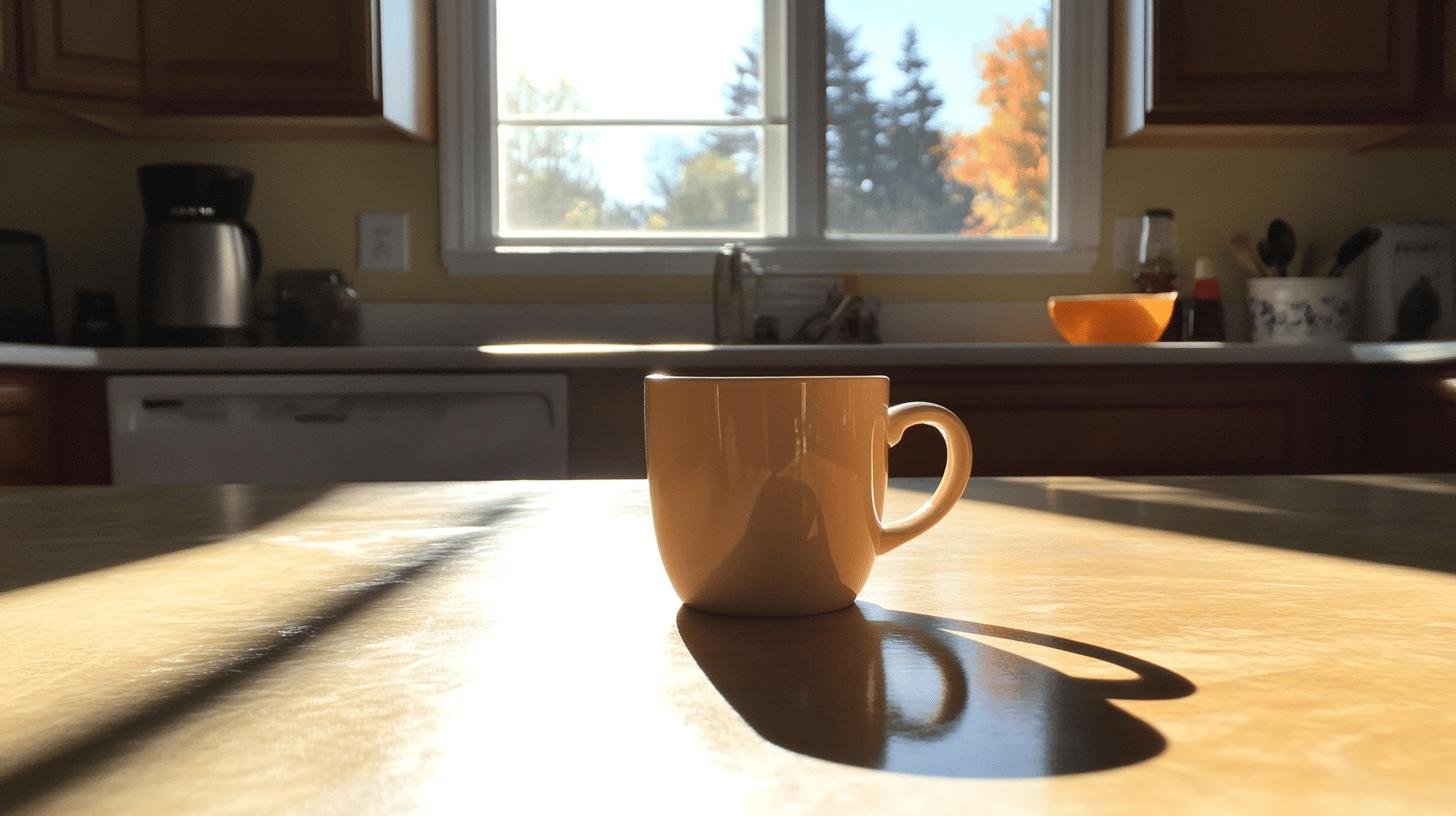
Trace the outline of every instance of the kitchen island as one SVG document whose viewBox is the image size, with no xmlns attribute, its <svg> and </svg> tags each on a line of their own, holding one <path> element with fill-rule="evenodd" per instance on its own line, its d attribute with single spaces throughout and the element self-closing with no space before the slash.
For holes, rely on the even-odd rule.
<svg viewBox="0 0 1456 816">
<path fill-rule="evenodd" d="M 680 609 L 658 563 L 644 485 L 637 481 L 469 483 L 316 487 L 61 488 L 0 490 L 0 706 L 0 812 L 79 813 L 703 812 L 1415 813 L 1448 811 L 1456 796 L 1448 759 L 1456 753 L 1456 555 L 1449 532 L 1456 476 L 973 479 L 962 504 L 932 532 L 881 559 L 856 608 L 790 622 L 716 618 Z M 887 502 L 892 516 L 923 500 L 931 482 L 897 479 Z"/>
</svg>

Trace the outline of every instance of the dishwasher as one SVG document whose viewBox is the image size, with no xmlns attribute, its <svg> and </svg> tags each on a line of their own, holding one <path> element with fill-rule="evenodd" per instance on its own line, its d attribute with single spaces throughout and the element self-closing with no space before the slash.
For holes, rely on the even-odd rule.
<svg viewBox="0 0 1456 816">
<path fill-rule="evenodd" d="M 113 376 L 107 382 L 112 473 L 114 484 L 311 484 L 341 482 L 566 478 L 567 474 L 567 381 L 562 374 L 413 375 L 372 375 Z"/>
</svg>

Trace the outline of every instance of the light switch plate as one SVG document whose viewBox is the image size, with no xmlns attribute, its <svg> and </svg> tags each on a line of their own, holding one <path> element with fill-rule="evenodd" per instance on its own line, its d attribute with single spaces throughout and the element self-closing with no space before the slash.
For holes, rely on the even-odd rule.
<svg viewBox="0 0 1456 816">
<path fill-rule="evenodd" d="M 360 214 L 358 221 L 358 266 L 361 271 L 390 271 L 403 272 L 408 270 L 407 251 L 408 218 L 406 214 Z"/>
<path fill-rule="evenodd" d="M 1123 275 L 1130 275 L 1137 271 L 1142 218 L 1115 218 L 1114 223 L 1113 250 L 1113 271 Z"/>
</svg>

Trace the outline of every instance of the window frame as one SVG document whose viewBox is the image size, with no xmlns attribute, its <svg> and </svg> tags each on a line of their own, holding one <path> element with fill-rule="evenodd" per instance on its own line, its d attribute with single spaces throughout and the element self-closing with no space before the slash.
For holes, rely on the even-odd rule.
<svg viewBox="0 0 1456 816">
<path fill-rule="evenodd" d="M 825 96 L 824 92 L 825 4 L 822 0 L 769 0 L 784 3 L 787 63 L 788 161 L 797 171 L 786 174 L 787 210 L 783 215 L 789 237 L 742 239 L 769 264 L 795 273 L 940 274 L 1089 274 L 1096 259 L 1101 227 L 1101 161 L 1106 139 L 1108 0 L 1053 0 L 1053 85 L 1052 240 L 906 237 L 836 238 L 825 237 Z M 492 179 L 496 161 L 491 39 L 495 0 L 440 0 L 437 7 L 441 245 L 446 270 L 452 275 L 652 275 L 707 275 L 712 266 L 703 253 L 714 251 L 725 239 L 650 235 L 650 240 L 604 243 L 601 238 L 503 239 L 497 236 Z"/>
</svg>

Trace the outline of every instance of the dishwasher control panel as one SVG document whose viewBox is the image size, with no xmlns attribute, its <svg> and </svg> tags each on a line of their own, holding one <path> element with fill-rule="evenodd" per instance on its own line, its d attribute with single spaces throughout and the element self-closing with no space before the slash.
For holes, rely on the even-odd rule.
<svg viewBox="0 0 1456 816">
<path fill-rule="evenodd" d="M 306 484 L 379 481 L 549 479 L 567 477 L 567 377 L 563 374 L 116 376 L 107 381 L 113 478 L 115 484 Z"/>
</svg>

